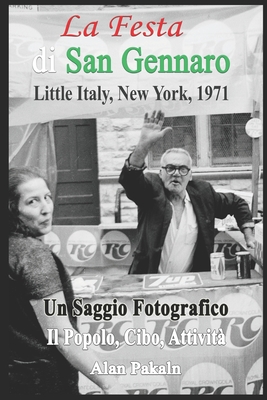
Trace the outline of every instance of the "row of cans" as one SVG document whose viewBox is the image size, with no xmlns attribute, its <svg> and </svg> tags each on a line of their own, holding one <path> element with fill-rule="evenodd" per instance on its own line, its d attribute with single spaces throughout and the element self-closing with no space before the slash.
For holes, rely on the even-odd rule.
<svg viewBox="0 0 267 400">
<path fill-rule="evenodd" d="M 235 254 L 236 260 L 237 278 L 240 279 L 251 278 L 251 254 L 247 251 L 240 251 Z M 210 254 L 211 272 L 211 278 L 214 280 L 221 280 L 225 279 L 225 258 L 223 252 L 219 252 Z"/>
</svg>

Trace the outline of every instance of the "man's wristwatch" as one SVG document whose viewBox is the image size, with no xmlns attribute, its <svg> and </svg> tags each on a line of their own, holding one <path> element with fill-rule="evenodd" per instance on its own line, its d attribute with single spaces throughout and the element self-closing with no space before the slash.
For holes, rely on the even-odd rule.
<svg viewBox="0 0 267 400">
<path fill-rule="evenodd" d="M 142 171 L 147 168 L 146 164 L 144 162 L 143 166 L 139 167 L 135 166 L 130 164 L 130 160 L 129 162 L 132 152 L 126 160 L 125 159 L 125 164 L 126 168 L 130 171 Z"/>
</svg>

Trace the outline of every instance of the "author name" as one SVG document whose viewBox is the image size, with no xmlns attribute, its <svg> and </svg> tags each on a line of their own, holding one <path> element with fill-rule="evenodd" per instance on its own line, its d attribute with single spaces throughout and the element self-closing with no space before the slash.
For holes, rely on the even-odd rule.
<svg viewBox="0 0 267 400">
<path fill-rule="evenodd" d="M 163 364 L 156 364 L 152 361 L 150 361 L 146 364 L 142 364 L 138 361 L 131 361 L 129 367 L 130 371 L 130 375 L 137 375 L 138 373 L 142 375 L 180 375 L 182 374 L 180 365 L 176 364 L 172 364 L 171 361 L 167 361 Z M 126 365 L 122 364 L 114 365 L 116 364 L 110 364 L 106 361 L 103 361 L 103 363 L 95 362 L 95 363 L 90 374 L 93 375 L 95 374 L 100 375 L 127 375 L 127 369 Z"/>
</svg>

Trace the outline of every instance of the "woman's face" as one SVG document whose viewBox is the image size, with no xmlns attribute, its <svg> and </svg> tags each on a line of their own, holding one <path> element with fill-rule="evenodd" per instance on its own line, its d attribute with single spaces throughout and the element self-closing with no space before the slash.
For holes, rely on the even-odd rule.
<svg viewBox="0 0 267 400">
<path fill-rule="evenodd" d="M 18 186 L 18 191 L 20 195 L 19 205 L 18 203 L 19 217 L 29 229 L 32 235 L 36 237 L 44 235 L 50 232 L 52 227 L 52 223 L 53 209 L 54 207 L 50 190 L 48 188 L 45 181 L 41 178 L 34 178 Z"/>
</svg>

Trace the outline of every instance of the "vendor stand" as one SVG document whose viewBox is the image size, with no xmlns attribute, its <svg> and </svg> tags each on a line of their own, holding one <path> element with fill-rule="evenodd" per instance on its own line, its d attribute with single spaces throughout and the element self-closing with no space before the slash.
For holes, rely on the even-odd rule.
<svg viewBox="0 0 267 400">
<path fill-rule="evenodd" d="M 108 303 L 117 308 L 126 306 L 127 312 L 123 315 L 115 315 L 106 320 L 99 315 L 97 320 L 92 316 L 82 313 L 77 317 L 81 335 L 92 336 L 105 332 L 99 344 L 91 344 L 106 367 L 120 368 L 122 384 L 129 394 L 262 394 L 263 388 L 263 251 L 250 250 L 255 262 L 260 268 L 251 271 L 251 279 L 237 279 L 237 274 L 234 264 L 234 254 L 245 247 L 242 233 L 238 231 L 216 232 L 214 251 L 224 251 L 226 262 L 226 279 L 221 281 L 212 281 L 209 272 L 169 275 L 128 275 L 128 270 L 136 243 L 136 226 L 118 223 L 113 225 L 83 226 L 54 226 L 52 232 L 43 239 L 54 252 L 58 254 L 71 273 L 76 298 L 80 306 L 88 304 L 102 308 Z M 126 343 L 127 333 L 131 329 L 143 331 L 155 340 L 163 341 L 164 346 L 160 347 L 159 343 L 138 344 Z M 99 388 L 81 374 L 79 384 L 81 393 L 87 394 L 99 393 Z M 168 369 L 162 374 L 149 374 L 131 370 L 140 364 L 140 368 L 148 366 L 150 362 Z M 194 344 L 169 342 L 174 331 L 180 339 L 182 334 L 189 331 L 195 333 Z M 186 312 L 175 320 L 167 312 L 173 304 L 183 304 Z M 206 307 L 215 305 L 229 308 L 224 316 L 224 308 L 216 316 L 209 312 L 205 315 Z M 225 344 L 219 344 L 212 341 L 212 333 L 218 334 L 222 328 Z M 119 346 L 104 344 L 107 334 L 112 334 Z M 262 237 L 256 223 L 256 248 L 260 248 Z M 143 309 L 140 315 L 133 315 L 135 303 L 134 298 Z M 196 314 L 190 307 L 197 309 L 202 300 L 204 315 Z M 152 307 L 156 302 L 164 307 L 159 315 Z M 180 374 L 170 374 L 171 365 L 180 368 Z M 138 331 L 131 331 L 130 342 L 138 338 Z M 144 311 L 146 304 L 151 312 L 147 315 Z"/>
<path fill-rule="evenodd" d="M 117 315 L 108 320 L 94 320 L 92 316 L 84 315 L 78 316 L 80 332 L 84 334 L 88 333 L 92 335 L 103 330 L 107 333 L 112 333 L 117 341 L 118 349 L 113 345 L 102 345 L 92 346 L 106 366 L 118 366 L 124 374 L 119 378 L 129 394 L 263 394 L 263 278 L 256 271 L 252 270 L 251 279 L 237 279 L 235 271 L 227 271 L 225 281 L 211 281 L 209 272 L 171 275 L 139 275 L 109 276 L 101 277 L 101 283 L 93 296 L 86 296 L 86 289 L 76 290 L 76 297 L 83 300 L 83 304 L 124 304 L 128 312 L 122 316 Z M 99 388 L 80 374 L 80 389 L 83 394 L 99 393 Z M 176 321 L 169 311 L 174 304 L 185 304 L 184 313 Z M 222 331 L 226 343 L 220 343 L 207 336 L 201 344 L 205 334 Z M 181 341 L 182 334 L 189 331 L 195 333 L 194 343 L 186 344 Z M 147 367 L 152 363 L 164 370 L 162 374 L 147 374 Z M 139 345 L 140 333 L 145 331 L 153 343 Z M 213 316 L 211 311 L 217 304 L 219 313 Z M 96 282 L 95 277 L 89 275 L 82 278 Z M 171 375 L 171 366 L 176 366 L 176 373 Z M 157 312 L 152 306 L 158 304 Z M 133 315 L 138 310 L 139 315 Z M 208 314 L 206 306 L 210 308 Z M 225 315 L 225 306 L 228 311 Z M 199 308 L 202 302 L 203 308 Z"/>
</svg>

